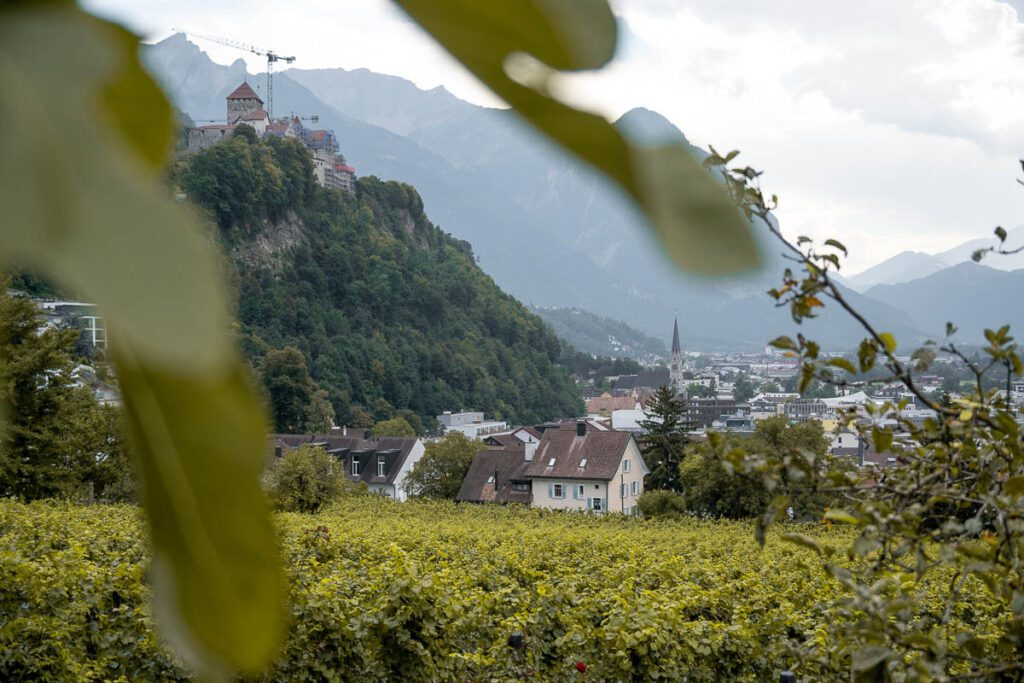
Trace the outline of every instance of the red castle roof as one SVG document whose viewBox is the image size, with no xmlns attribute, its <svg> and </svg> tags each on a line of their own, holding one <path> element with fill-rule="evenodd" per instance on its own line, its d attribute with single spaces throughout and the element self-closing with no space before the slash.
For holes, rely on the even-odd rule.
<svg viewBox="0 0 1024 683">
<path fill-rule="evenodd" d="M 236 99 L 255 99 L 262 104 L 263 102 L 258 95 L 247 82 L 244 82 L 231 93 L 225 98 L 229 100 Z"/>
</svg>

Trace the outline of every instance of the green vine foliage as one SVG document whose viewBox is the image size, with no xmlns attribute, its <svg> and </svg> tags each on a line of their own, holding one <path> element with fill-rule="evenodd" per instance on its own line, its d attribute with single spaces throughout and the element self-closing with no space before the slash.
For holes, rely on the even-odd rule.
<svg viewBox="0 0 1024 683">
<path fill-rule="evenodd" d="M 1024 454 L 1019 421 L 1007 393 L 989 387 L 992 373 L 1009 378 L 1022 370 L 1019 348 L 1006 326 L 983 333 L 987 341 L 981 361 L 967 356 L 955 342 L 956 327 L 949 324 L 946 338 L 898 355 L 896 338 L 875 326 L 851 305 L 834 278 L 847 248 L 833 239 L 818 245 L 804 236 L 791 243 L 780 234 L 767 215 L 777 199 L 765 200 L 758 184 L 759 173 L 748 167 L 730 167 L 736 152 L 708 157 L 707 165 L 721 174 L 745 214 L 767 226 L 776 236 L 793 266 L 785 271 L 781 286 L 769 292 L 779 306 L 787 307 L 796 323 L 815 316 L 826 304 L 843 310 L 862 326 L 864 333 L 854 360 L 823 355 L 818 344 L 802 335 L 776 338 L 771 344 L 801 361 L 800 390 L 815 382 L 836 386 L 860 386 L 868 372 L 872 382 L 901 382 L 908 393 L 935 411 L 937 417 L 919 422 L 904 417 L 908 400 L 846 412 L 842 421 L 878 452 L 896 458 L 898 466 L 858 472 L 843 466 L 822 467 L 814 452 L 798 449 L 773 453 L 721 448 L 712 456 L 730 471 L 760 479 L 771 489 L 782 490 L 781 482 L 799 481 L 804 490 L 826 493 L 841 503 L 827 512 L 825 519 L 854 527 L 856 534 L 844 549 L 830 549 L 795 533 L 786 538 L 819 554 L 822 568 L 842 589 L 827 607 L 836 616 L 822 642 L 807 641 L 800 654 L 802 667 L 856 680 L 1021 680 L 1024 676 Z M 917 386 L 916 375 L 928 369 L 940 352 L 964 363 L 973 378 L 973 388 L 945 404 L 934 401 Z M 995 606 L 992 628 L 982 632 L 962 621 L 976 609 L 979 587 L 987 603 Z M 772 499 L 757 526 L 758 538 L 794 501 L 783 492 Z M 895 418 L 897 427 L 882 426 L 881 417 Z M 850 571 L 847 561 L 857 562 L 858 571 Z"/>
</svg>

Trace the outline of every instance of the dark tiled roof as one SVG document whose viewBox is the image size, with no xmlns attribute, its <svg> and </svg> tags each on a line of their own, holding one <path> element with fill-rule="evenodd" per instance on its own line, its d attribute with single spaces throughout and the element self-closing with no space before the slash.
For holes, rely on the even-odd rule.
<svg viewBox="0 0 1024 683">
<path fill-rule="evenodd" d="M 588 430 L 584 436 L 578 436 L 574 424 L 572 428 L 549 429 L 545 432 L 533 458 L 525 473 L 528 477 L 556 477 L 610 480 L 616 475 L 620 461 L 632 436 L 629 432 Z M 588 462 L 581 468 L 583 458 Z"/>
<path fill-rule="evenodd" d="M 247 82 L 244 82 L 231 93 L 225 98 L 231 100 L 234 99 L 257 99 L 262 105 L 262 101 L 257 94 Z"/>
<path fill-rule="evenodd" d="M 512 447 L 521 446 L 523 442 L 512 434 L 495 434 L 486 436 L 483 440 L 487 444 L 499 447 Z"/>
<path fill-rule="evenodd" d="M 524 449 L 521 444 L 517 447 L 493 448 L 479 451 L 475 456 L 455 500 L 466 502 L 503 502 L 530 503 L 530 490 L 523 491 L 514 489 L 514 483 L 525 484 L 530 480 L 524 475 L 528 464 L 524 459 Z"/>
<path fill-rule="evenodd" d="M 388 437 L 377 439 L 365 439 L 360 436 L 344 435 L 310 435 L 276 434 L 270 437 L 272 449 L 282 448 L 281 453 L 307 444 L 321 447 L 343 463 L 345 475 L 350 481 L 371 484 L 393 484 L 399 472 L 418 440 L 414 438 Z M 352 476 L 352 462 L 354 455 L 359 457 L 359 476 Z M 384 457 L 385 463 L 384 476 L 377 476 L 379 457 Z"/>
<path fill-rule="evenodd" d="M 514 432 L 520 430 L 524 431 L 539 441 L 542 436 L 541 432 L 535 428 L 530 426 L 524 426 L 512 431 Z"/>
<path fill-rule="evenodd" d="M 670 384 L 670 374 L 668 368 L 660 368 L 656 370 L 643 372 L 637 375 L 628 375 L 620 376 L 613 386 L 614 391 L 631 390 L 637 388 L 644 387 L 656 389 Z"/>
</svg>

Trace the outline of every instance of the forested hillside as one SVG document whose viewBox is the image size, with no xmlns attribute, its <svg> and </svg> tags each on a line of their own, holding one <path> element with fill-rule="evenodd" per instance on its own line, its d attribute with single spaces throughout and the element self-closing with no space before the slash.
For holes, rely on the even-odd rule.
<svg viewBox="0 0 1024 683">
<path fill-rule="evenodd" d="M 668 351 L 664 341 L 644 334 L 623 322 L 595 314 L 579 308 L 532 307 L 533 311 L 549 324 L 558 336 L 579 351 L 618 358 L 630 358 L 649 364 L 655 363 L 667 357 Z M 671 329 L 671 321 L 667 319 L 665 327 L 666 335 Z"/>
<path fill-rule="evenodd" d="M 386 418 L 405 408 L 427 419 L 445 410 L 476 409 L 521 423 L 579 414 L 583 407 L 566 370 L 556 365 L 562 344 L 543 322 L 501 289 L 476 266 L 470 244 L 454 239 L 430 223 L 414 187 L 362 177 L 352 195 L 318 187 L 308 154 L 296 141 L 237 136 L 179 161 L 172 178 L 190 199 L 210 212 L 227 253 L 236 293 L 241 344 L 253 365 L 260 370 L 267 353 L 290 346 L 301 350 L 314 383 L 327 394 L 339 425 Z"/>
</svg>

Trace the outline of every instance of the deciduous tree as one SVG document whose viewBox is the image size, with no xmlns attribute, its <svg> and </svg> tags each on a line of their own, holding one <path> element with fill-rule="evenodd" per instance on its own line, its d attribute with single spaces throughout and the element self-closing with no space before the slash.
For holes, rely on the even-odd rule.
<svg viewBox="0 0 1024 683">
<path fill-rule="evenodd" d="M 424 455 L 416 464 L 406 479 L 405 486 L 409 495 L 431 498 L 455 498 L 468 471 L 473 458 L 482 447 L 481 442 L 470 439 L 460 432 L 452 431 L 437 441 L 427 445 Z"/>
</svg>

